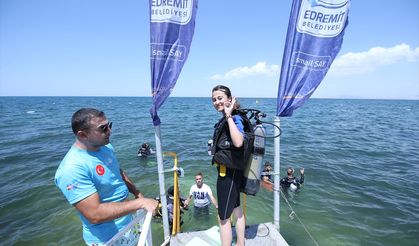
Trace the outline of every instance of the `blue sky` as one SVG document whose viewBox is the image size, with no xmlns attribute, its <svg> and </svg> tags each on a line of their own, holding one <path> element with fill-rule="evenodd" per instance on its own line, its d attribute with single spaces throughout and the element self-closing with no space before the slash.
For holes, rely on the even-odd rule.
<svg viewBox="0 0 419 246">
<path fill-rule="evenodd" d="M 0 0 L 0 96 L 151 96 L 149 54 L 149 23 L 148 0 L 73 0 L 69 1 L 57 0 Z M 237 97 L 276 97 L 283 51 L 292 0 L 239 1 L 201 0 L 198 5 L 195 34 L 189 56 L 171 96 L 210 96 L 211 88 L 220 83 L 229 86 Z M 386 1 L 378 0 L 352 0 L 348 24 L 342 48 L 326 77 L 312 96 L 318 98 L 419 99 L 419 0 Z"/>
</svg>

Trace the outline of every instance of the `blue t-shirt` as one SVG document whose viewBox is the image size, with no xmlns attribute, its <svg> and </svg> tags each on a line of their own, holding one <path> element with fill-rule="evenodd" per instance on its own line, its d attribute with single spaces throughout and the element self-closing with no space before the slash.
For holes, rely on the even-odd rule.
<svg viewBox="0 0 419 246">
<path fill-rule="evenodd" d="M 69 203 L 73 205 L 78 202 L 97 192 L 99 195 L 101 203 L 124 201 L 129 195 L 128 189 L 120 173 L 120 167 L 113 151 L 113 147 L 109 144 L 102 147 L 97 151 L 93 152 L 77 148 L 73 145 L 60 164 L 56 172 L 55 179 L 55 183 L 65 196 Z M 97 224 L 91 224 L 79 211 L 79 215 L 83 224 L 83 237 L 86 242 L 93 243 L 104 243 L 110 239 L 129 223 L 132 219 L 131 215 L 124 216 L 115 220 Z"/>
</svg>

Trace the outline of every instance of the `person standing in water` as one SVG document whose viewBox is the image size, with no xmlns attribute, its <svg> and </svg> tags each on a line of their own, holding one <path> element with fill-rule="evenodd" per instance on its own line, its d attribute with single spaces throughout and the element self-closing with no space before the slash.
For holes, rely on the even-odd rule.
<svg viewBox="0 0 419 246">
<path fill-rule="evenodd" d="M 304 168 L 301 168 L 300 171 L 300 177 L 299 179 L 294 176 L 294 170 L 292 167 L 288 167 L 287 170 L 287 176 L 283 177 L 280 181 L 280 184 L 283 189 L 288 189 L 293 192 L 297 191 L 301 186 L 304 182 Z"/>
<path fill-rule="evenodd" d="M 272 166 L 270 162 L 266 161 L 264 165 L 263 174 L 261 176 L 261 180 L 266 182 L 273 183 L 271 172 L 272 172 Z"/>
<path fill-rule="evenodd" d="M 216 125 L 214 133 L 213 164 L 217 166 L 218 173 L 216 189 L 217 187 L 218 213 L 220 224 L 220 233 L 221 241 L 223 246 L 231 246 L 232 238 L 231 214 L 233 213 L 237 220 L 235 225 L 237 238 L 236 245 L 244 246 L 245 240 L 245 217 L 240 206 L 240 190 L 243 180 L 243 170 L 234 167 L 235 165 L 244 166 L 239 160 L 229 158 L 234 151 L 238 151 L 243 148 L 244 138 L 244 132 L 243 119 L 237 113 L 239 105 L 235 98 L 228 87 L 222 85 L 218 85 L 212 89 L 212 102 L 215 109 L 222 114 L 222 117 Z M 215 160 L 225 160 L 223 164 Z M 217 135 L 222 137 L 214 137 Z"/>
<path fill-rule="evenodd" d="M 203 174 L 199 171 L 195 176 L 195 184 L 191 186 L 189 193 L 189 196 L 185 202 L 188 207 L 189 203 L 192 198 L 194 199 L 194 207 L 195 211 L 200 211 L 200 212 L 208 214 L 209 212 L 209 206 L 211 202 L 213 203 L 216 209 L 218 209 L 218 206 L 217 201 L 213 195 L 211 188 L 206 184 L 204 182 L 203 178 Z"/>
<path fill-rule="evenodd" d="M 147 157 L 155 153 L 151 148 L 149 144 L 147 143 L 143 143 L 139 149 L 137 155 L 137 156 L 142 157 Z"/>
</svg>

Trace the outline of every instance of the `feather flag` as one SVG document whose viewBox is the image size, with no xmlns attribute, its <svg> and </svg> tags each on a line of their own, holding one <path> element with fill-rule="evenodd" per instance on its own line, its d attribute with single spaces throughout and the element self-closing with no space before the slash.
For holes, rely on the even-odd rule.
<svg viewBox="0 0 419 246">
<path fill-rule="evenodd" d="M 170 94 L 174 87 L 181 71 L 188 57 L 194 31 L 198 0 L 175 0 L 171 1 L 161 0 L 150 0 L 150 57 L 151 73 L 152 93 L 153 103 L 150 112 L 154 126 L 160 125 L 160 120 L 157 111 L 165 101 Z"/>
<path fill-rule="evenodd" d="M 294 110 L 303 105 L 305 101 L 309 98 L 324 78 L 333 61 L 340 50 L 342 44 L 345 29 L 348 23 L 348 19 L 350 0 L 294 0 L 290 16 L 286 41 L 281 69 L 278 92 L 277 103 L 277 116 L 284 117 L 292 116 Z"/>
</svg>

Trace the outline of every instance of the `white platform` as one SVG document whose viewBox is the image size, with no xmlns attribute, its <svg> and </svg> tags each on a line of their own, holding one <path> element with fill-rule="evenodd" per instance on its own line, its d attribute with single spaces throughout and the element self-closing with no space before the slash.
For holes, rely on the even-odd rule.
<svg viewBox="0 0 419 246">
<path fill-rule="evenodd" d="M 263 223 L 261 224 L 253 225 L 246 227 L 245 236 L 245 245 L 248 246 L 288 246 L 287 242 L 284 239 L 272 223 Z M 191 232 L 179 233 L 175 236 L 171 238 L 170 243 L 171 246 L 217 246 L 221 245 L 220 239 L 219 228 L 218 226 L 214 226 L 208 230 L 200 231 L 195 231 Z M 233 239 L 235 239 L 235 231 L 233 228 Z"/>
</svg>

